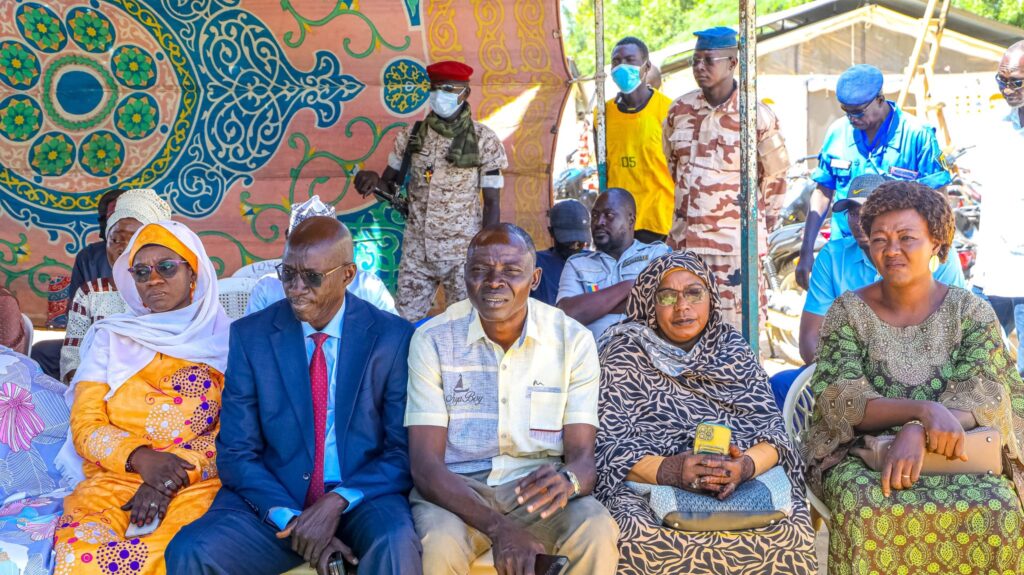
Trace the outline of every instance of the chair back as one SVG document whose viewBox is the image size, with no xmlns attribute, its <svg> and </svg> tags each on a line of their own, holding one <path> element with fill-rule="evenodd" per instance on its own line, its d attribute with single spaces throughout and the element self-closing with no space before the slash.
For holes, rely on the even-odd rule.
<svg viewBox="0 0 1024 575">
<path fill-rule="evenodd" d="M 812 364 L 799 374 L 788 391 L 783 408 L 783 417 L 786 431 L 794 447 L 799 450 L 802 445 L 802 433 L 811 420 L 814 404 L 814 396 L 810 385 L 816 365 Z"/>
<path fill-rule="evenodd" d="M 791 443 L 798 453 L 803 453 L 803 433 L 811 421 L 815 400 L 810 384 L 817 365 L 813 364 L 805 369 L 794 381 L 787 394 L 783 408 L 783 418 L 786 431 Z M 830 521 L 830 512 L 827 506 L 808 488 L 807 497 L 813 509 L 824 519 L 826 523 Z"/>
<path fill-rule="evenodd" d="M 21 317 L 26 345 L 25 355 L 30 355 L 33 343 L 34 333 L 34 327 L 32 321 L 24 312 Z"/>
<path fill-rule="evenodd" d="M 275 266 L 281 262 L 281 258 L 275 258 L 266 260 L 258 261 L 240 268 L 232 274 L 231 278 L 252 278 L 257 280 L 266 275 L 276 272 Z"/>
<path fill-rule="evenodd" d="M 250 277 L 231 277 L 218 280 L 219 300 L 227 315 L 232 319 L 237 319 L 244 316 L 249 299 L 251 293 L 258 280 Z"/>
</svg>

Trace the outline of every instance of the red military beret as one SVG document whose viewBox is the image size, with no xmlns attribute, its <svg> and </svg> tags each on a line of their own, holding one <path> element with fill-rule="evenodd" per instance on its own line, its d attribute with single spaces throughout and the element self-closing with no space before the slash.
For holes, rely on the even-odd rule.
<svg viewBox="0 0 1024 575">
<path fill-rule="evenodd" d="M 435 82 L 448 81 L 468 82 L 473 73 L 473 68 L 463 63 L 454 61 L 444 61 L 428 65 L 426 70 L 431 80 Z"/>
</svg>

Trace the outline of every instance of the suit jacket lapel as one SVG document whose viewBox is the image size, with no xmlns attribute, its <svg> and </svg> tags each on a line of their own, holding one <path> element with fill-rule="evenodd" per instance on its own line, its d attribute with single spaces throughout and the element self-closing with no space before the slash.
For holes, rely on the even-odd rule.
<svg viewBox="0 0 1024 575">
<path fill-rule="evenodd" d="M 335 412 L 335 431 L 339 458 L 344 459 L 344 438 L 350 422 L 367 363 L 377 335 L 372 328 L 374 321 L 367 309 L 370 304 L 347 293 L 346 311 L 343 320 L 342 339 L 336 369 Z"/>
<path fill-rule="evenodd" d="M 296 416 L 298 429 L 302 435 L 302 441 L 305 446 L 311 462 L 314 456 L 314 435 L 311 387 L 304 338 L 300 322 L 292 314 L 290 307 L 282 306 L 275 319 L 276 330 L 270 337 L 280 372 L 280 379 Z"/>
</svg>

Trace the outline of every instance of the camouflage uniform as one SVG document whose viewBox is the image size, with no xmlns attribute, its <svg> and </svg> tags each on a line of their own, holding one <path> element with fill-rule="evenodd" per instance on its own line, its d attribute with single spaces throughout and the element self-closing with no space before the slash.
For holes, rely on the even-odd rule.
<svg viewBox="0 0 1024 575">
<path fill-rule="evenodd" d="M 400 315 L 412 322 L 428 315 L 439 283 L 444 286 L 447 305 L 467 298 L 464 277 L 464 264 L 469 243 L 482 226 L 481 188 L 502 188 L 503 178 L 499 171 L 507 168 L 507 159 L 502 143 L 491 129 L 474 121 L 479 143 L 480 167 L 456 168 L 445 159 L 452 141 L 428 128 L 422 151 L 412 154 L 409 172 L 409 215 L 404 234 L 397 289 L 396 306 Z M 411 127 L 398 134 L 387 164 L 394 170 L 400 170 Z"/>
<path fill-rule="evenodd" d="M 669 238 L 677 249 L 687 249 L 699 254 L 715 273 L 722 300 L 724 320 L 739 328 L 741 324 L 742 310 L 741 204 L 740 199 L 741 171 L 738 88 L 727 101 L 713 109 L 699 89 L 677 98 L 670 109 L 663 129 L 663 144 L 670 171 L 675 182 L 675 203 L 677 211 L 685 214 L 684 219 L 676 215 Z M 785 191 L 785 174 L 788 158 L 777 117 L 768 106 L 758 103 L 757 125 L 759 190 L 758 205 L 758 255 L 767 253 L 767 231 L 774 227 L 780 212 Z M 764 275 L 759 273 L 762 316 L 766 300 Z"/>
</svg>

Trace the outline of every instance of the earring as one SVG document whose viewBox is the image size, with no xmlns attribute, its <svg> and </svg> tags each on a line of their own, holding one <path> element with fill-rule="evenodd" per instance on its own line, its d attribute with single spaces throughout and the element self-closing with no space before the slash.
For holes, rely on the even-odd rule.
<svg viewBox="0 0 1024 575">
<path fill-rule="evenodd" d="M 930 272 L 934 274 L 938 269 L 940 265 L 940 259 L 937 255 L 933 255 L 929 261 L 929 268 Z"/>
</svg>

